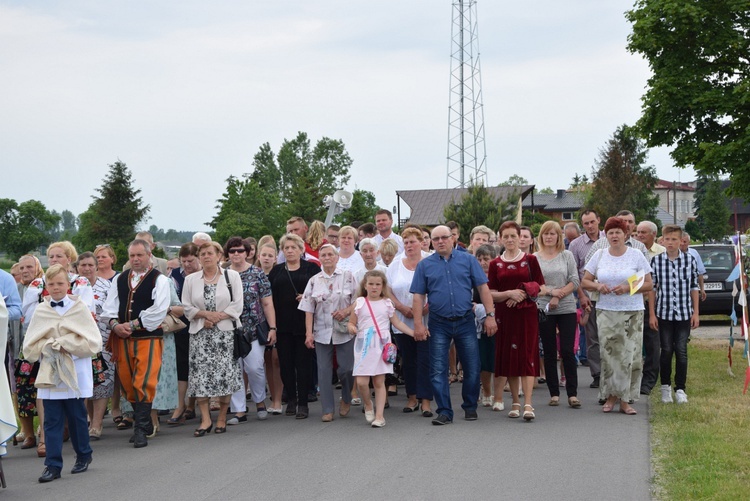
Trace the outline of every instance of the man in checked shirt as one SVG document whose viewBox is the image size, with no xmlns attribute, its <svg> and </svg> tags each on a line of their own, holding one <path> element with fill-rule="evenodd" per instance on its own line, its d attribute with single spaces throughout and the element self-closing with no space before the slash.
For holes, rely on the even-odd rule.
<svg viewBox="0 0 750 501">
<path fill-rule="evenodd" d="M 667 251 L 652 258 L 651 263 L 654 288 L 649 294 L 650 327 L 659 331 L 661 342 L 660 370 L 661 380 L 661 402 L 666 403 L 673 403 L 671 383 L 673 353 L 675 358 L 675 397 L 678 404 L 686 404 L 688 400 L 685 388 L 688 361 L 687 352 L 687 345 L 690 329 L 699 327 L 699 294 L 697 264 L 692 256 L 680 250 L 681 228 L 675 225 L 665 225 L 662 230 L 663 243 Z"/>
</svg>

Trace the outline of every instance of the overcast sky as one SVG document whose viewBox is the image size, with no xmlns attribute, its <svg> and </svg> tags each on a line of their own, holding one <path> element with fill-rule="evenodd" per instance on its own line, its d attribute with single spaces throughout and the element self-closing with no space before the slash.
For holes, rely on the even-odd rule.
<svg viewBox="0 0 750 501">
<path fill-rule="evenodd" d="M 277 152 L 282 140 L 305 130 L 313 141 L 324 136 L 343 140 L 354 162 L 349 187 L 373 191 L 380 206 L 390 208 L 396 204 L 395 190 L 445 188 L 452 4 L 450 0 L 355 1 L 310 0 L 248 1 L 14 1 L 0 0 L 0 173 L 0 198 L 39 199 L 50 209 L 84 212 L 111 164 L 120 159 L 128 165 L 151 210 L 149 224 L 184 230 L 206 229 L 229 176 L 251 172 L 252 157 L 265 141 Z M 619 124 L 636 122 L 649 72 L 646 62 L 625 50 L 630 27 L 623 16 L 634 0 L 531 0 L 523 2 L 479 0 L 478 13 L 489 183 L 494 185 L 517 173 L 539 187 L 567 188 L 574 174 L 589 174 L 600 150 Z M 675 169 L 666 149 L 652 150 L 649 159 L 662 179 L 691 181 L 694 172 Z"/>
</svg>

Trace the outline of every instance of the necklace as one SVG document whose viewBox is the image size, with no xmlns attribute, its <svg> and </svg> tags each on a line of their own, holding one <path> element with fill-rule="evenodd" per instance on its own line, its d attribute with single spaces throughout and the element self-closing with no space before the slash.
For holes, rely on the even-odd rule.
<svg viewBox="0 0 750 501">
<path fill-rule="evenodd" d="M 523 255 L 522 251 L 518 250 L 516 254 L 512 257 L 509 257 L 507 251 L 504 251 L 502 255 L 503 260 L 510 262 L 512 262 L 516 261 Z"/>
<path fill-rule="evenodd" d="M 221 271 L 217 269 L 217 271 L 214 276 L 210 280 L 206 280 L 205 271 L 204 272 L 204 281 L 206 281 L 210 283 L 214 282 L 218 277 L 220 272 Z"/>
</svg>

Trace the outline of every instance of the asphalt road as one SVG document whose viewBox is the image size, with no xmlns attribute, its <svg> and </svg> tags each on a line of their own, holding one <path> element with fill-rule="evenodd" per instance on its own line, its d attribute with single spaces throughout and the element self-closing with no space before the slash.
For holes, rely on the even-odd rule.
<svg viewBox="0 0 750 501">
<path fill-rule="evenodd" d="M 25 499 L 79 500 L 83 499 L 130 500 L 147 497 L 174 500 L 233 499 L 393 499 L 520 499 L 525 498 L 584 499 L 650 499 L 650 460 L 648 410 L 645 400 L 635 403 L 638 415 L 602 414 L 595 391 L 588 387 L 591 380 L 587 367 L 578 368 L 582 409 L 568 408 L 563 391 L 560 407 L 549 407 L 546 386 L 535 391 L 536 420 L 531 423 L 480 407 L 478 422 L 465 422 L 460 407 L 460 384 L 451 385 L 456 421 L 448 426 L 432 426 L 429 419 L 400 411 L 406 402 L 402 388 L 386 412 L 387 427 L 378 430 L 368 427 L 358 406 L 348 417 L 322 424 L 319 404 L 311 404 L 311 417 L 305 421 L 283 416 L 270 416 L 264 423 L 254 420 L 229 428 L 227 434 L 193 438 L 197 420 L 180 427 L 166 428 L 143 449 L 133 449 L 128 442 L 130 432 L 116 430 L 108 418 L 101 441 L 93 442 L 94 460 L 87 473 L 70 475 L 75 456 L 69 444 L 65 444 L 63 478 L 48 484 L 36 483 L 44 464 L 34 451 L 11 447 L 3 462 L 9 487 L 0 491 L 0 500 Z M 505 404 L 510 409 L 510 395 L 505 393 Z"/>
</svg>

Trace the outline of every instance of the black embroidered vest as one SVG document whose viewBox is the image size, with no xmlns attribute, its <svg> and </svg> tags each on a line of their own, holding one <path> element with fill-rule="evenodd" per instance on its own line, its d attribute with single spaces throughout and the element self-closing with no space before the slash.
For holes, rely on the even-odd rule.
<svg viewBox="0 0 750 501">
<path fill-rule="evenodd" d="M 154 305 L 154 301 L 152 298 L 153 291 L 155 287 L 157 278 L 162 274 L 157 269 L 151 269 L 141 280 L 135 288 L 131 287 L 130 271 L 122 272 L 117 278 L 117 285 L 119 302 L 118 321 L 122 323 L 126 323 L 138 319 L 141 312 Z M 163 337 L 163 332 L 161 328 L 151 331 L 141 328 L 132 333 L 132 338 L 142 338 Z"/>
</svg>

